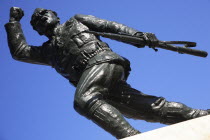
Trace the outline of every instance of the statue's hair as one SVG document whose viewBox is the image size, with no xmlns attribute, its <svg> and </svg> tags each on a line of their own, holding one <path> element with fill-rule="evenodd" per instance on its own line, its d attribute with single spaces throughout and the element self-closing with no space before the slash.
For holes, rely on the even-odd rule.
<svg viewBox="0 0 210 140">
<path fill-rule="evenodd" d="M 31 21 L 30 22 L 34 30 L 36 30 L 36 26 L 34 25 L 36 25 L 36 21 L 41 19 L 39 18 L 42 17 L 42 12 L 46 11 L 50 11 L 56 15 L 57 16 L 57 13 L 54 11 L 47 9 L 40 8 L 36 8 L 31 18 Z M 61 20 L 59 19 L 61 18 L 57 17 L 58 19 L 59 22 Z"/>
</svg>

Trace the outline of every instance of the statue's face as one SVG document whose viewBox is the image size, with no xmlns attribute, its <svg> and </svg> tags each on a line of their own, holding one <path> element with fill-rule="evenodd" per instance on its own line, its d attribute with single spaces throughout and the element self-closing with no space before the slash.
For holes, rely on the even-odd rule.
<svg viewBox="0 0 210 140">
<path fill-rule="evenodd" d="M 35 26 L 38 33 L 42 35 L 44 34 L 45 35 L 50 31 L 48 30 L 53 30 L 55 26 L 59 23 L 59 19 L 52 11 L 46 10 L 44 10 L 38 14 L 40 15 L 39 18 L 38 17 L 37 21 L 35 21 L 35 25 L 33 26 Z"/>
</svg>

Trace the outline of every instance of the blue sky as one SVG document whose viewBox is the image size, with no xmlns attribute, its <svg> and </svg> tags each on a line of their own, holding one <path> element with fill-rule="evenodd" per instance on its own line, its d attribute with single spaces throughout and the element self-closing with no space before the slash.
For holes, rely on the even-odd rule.
<svg viewBox="0 0 210 140">
<path fill-rule="evenodd" d="M 204 0 L 200 1 L 196 0 L 178 0 L 174 1 L 162 0 L 157 1 L 153 0 L 134 0 L 128 1 L 124 0 L 110 0 L 102 1 L 90 0 L 86 1 L 60 0 L 35 0 L 31 1 L 27 0 L 0 0 L 0 7 L 0 74 L 0 140 L 69 140 L 76 139 L 81 140 L 85 139 L 98 140 L 112 140 L 116 139 L 107 133 L 90 121 L 76 113 L 73 108 L 74 89 L 68 82 L 68 81 L 55 72 L 53 68 L 46 66 L 34 65 L 16 61 L 12 59 L 8 48 L 4 24 L 8 22 L 9 18 L 9 9 L 13 6 L 20 7 L 25 11 L 25 15 L 21 21 L 22 25 L 28 44 L 35 45 L 40 45 L 48 39 L 40 36 L 32 28 L 29 22 L 32 14 L 35 8 L 43 8 L 55 10 L 61 19 L 61 24 L 77 13 L 94 15 L 100 18 L 119 22 L 143 32 L 150 32 L 155 33 L 160 40 L 185 40 L 197 42 L 197 49 L 204 50 L 210 53 L 210 0 Z M 202 109 L 206 109 L 210 108 L 210 73 L 210 57 L 203 58 L 162 50 L 155 52 L 147 47 L 139 49 L 132 46 L 108 39 L 102 39 L 108 43 L 114 51 L 127 58 L 131 61 L 132 72 L 128 81 L 133 87 L 138 89 L 145 93 L 164 97 L 170 101 L 182 102 L 191 107 Z M 132 120 L 127 120 L 137 129 L 143 132 L 166 126 L 158 123 L 150 123 L 139 120 Z"/>
</svg>

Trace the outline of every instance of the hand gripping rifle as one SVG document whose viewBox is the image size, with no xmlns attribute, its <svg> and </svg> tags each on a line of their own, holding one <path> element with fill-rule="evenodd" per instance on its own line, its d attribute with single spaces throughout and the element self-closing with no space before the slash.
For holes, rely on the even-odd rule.
<svg viewBox="0 0 210 140">
<path fill-rule="evenodd" d="M 160 48 L 177 52 L 181 54 L 187 54 L 202 57 L 207 57 L 208 53 L 204 51 L 193 49 L 188 48 L 191 47 L 195 47 L 196 45 L 196 43 L 195 42 L 183 41 L 158 41 L 158 45 L 157 45 L 153 47 L 149 47 L 157 51 L 159 51 L 155 48 Z M 126 43 L 133 44 L 141 46 L 143 44 L 145 44 L 145 40 L 142 38 L 135 36 L 133 36 L 125 34 L 121 34 L 109 33 L 101 32 L 89 31 L 85 31 L 86 33 L 90 33 L 95 35 L 100 36 L 107 38 L 114 39 L 112 40 L 117 40 Z M 171 45 L 172 44 L 183 44 L 184 46 L 182 47 Z"/>
</svg>

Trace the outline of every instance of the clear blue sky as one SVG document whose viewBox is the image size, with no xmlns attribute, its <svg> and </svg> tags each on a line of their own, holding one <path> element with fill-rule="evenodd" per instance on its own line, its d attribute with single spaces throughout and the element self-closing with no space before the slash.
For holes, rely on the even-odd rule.
<svg viewBox="0 0 210 140">
<path fill-rule="evenodd" d="M 76 139 L 81 140 L 85 139 L 98 140 L 112 140 L 116 139 L 107 133 L 90 121 L 76 113 L 73 108 L 73 99 L 75 89 L 51 67 L 45 66 L 34 65 L 16 61 L 11 58 L 8 47 L 4 25 L 9 20 L 9 10 L 11 6 L 21 7 L 26 12 L 21 22 L 28 43 L 32 45 L 41 45 L 47 38 L 39 36 L 32 28 L 29 22 L 34 9 L 40 7 L 55 10 L 63 23 L 71 17 L 78 13 L 94 15 L 101 18 L 119 22 L 144 32 L 154 32 L 160 40 L 185 40 L 197 42 L 197 49 L 205 50 L 210 53 L 210 0 L 204 0 L 200 1 L 196 0 L 177 0 L 173 1 L 165 0 L 149 0 L 145 1 L 135 0 L 108 0 L 104 1 L 94 0 L 81 0 L 75 1 L 71 0 L 0 0 L 0 7 L 0 74 L 0 140 L 71 140 Z M 182 102 L 189 106 L 196 108 L 205 109 L 210 108 L 210 57 L 204 58 L 181 54 L 176 53 L 159 49 L 157 53 L 148 48 L 138 49 L 132 46 L 107 39 L 103 40 L 108 42 L 113 50 L 123 56 L 127 57 L 131 62 L 132 71 L 128 82 L 134 87 L 145 93 L 164 97 L 170 101 Z M 158 123 L 149 123 L 139 120 L 128 120 L 133 126 L 143 132 L 148 131 L 165 126 Z"/>
</svg>

